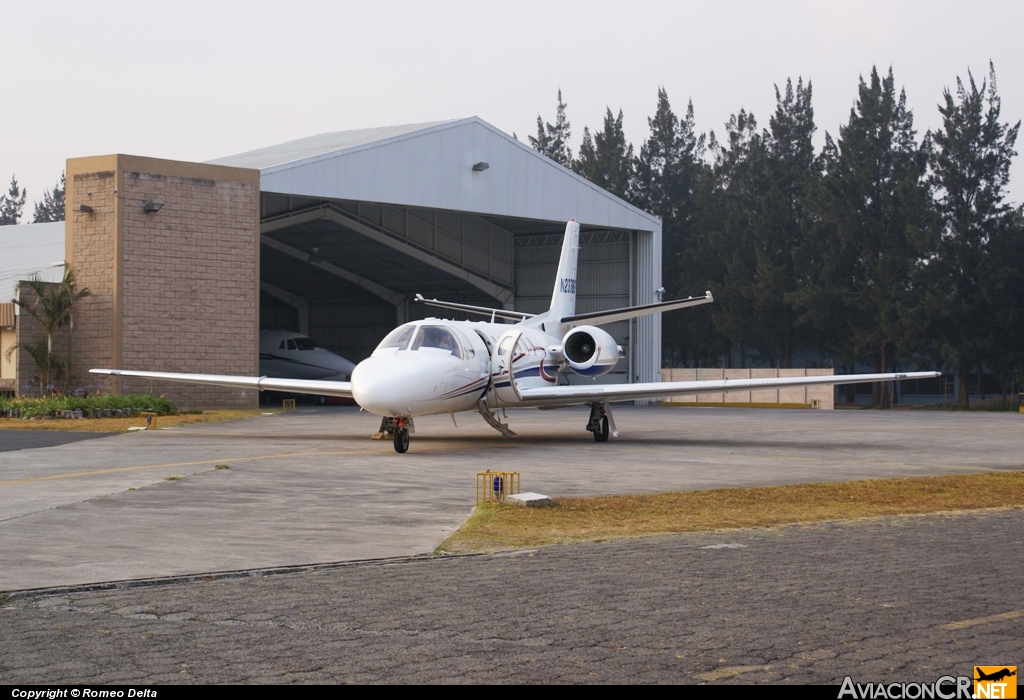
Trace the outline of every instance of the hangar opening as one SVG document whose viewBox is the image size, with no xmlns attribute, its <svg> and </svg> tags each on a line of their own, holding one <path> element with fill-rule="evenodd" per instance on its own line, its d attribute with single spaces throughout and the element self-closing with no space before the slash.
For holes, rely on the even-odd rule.
<svg viewBox="0 0 1024 700">
<path fill-rule="evenodd" d="M 440 210 L 337 200 L 320 200 L 262 193 L 260 288 L 260 330 L 289 330 L 311 336 L 319 345 L 357 362 L 370 354 L 380 339 L 402 322 L 440 315 L 449 318 L 481 320 L 482 316 L 434 308 L 415 301 L 415 295 L 480 306 L 539 313 L 549 306 L 565 222 L 541 222 Z M 629 231 L 582 227 L 578 311 L 583 312 L 630 305 L 630 237 Z M 628 321 L 606 328 L 624 348 L 628 347 Z M 613 373 L 625 382 L 629 355 Z"/>
</svg>

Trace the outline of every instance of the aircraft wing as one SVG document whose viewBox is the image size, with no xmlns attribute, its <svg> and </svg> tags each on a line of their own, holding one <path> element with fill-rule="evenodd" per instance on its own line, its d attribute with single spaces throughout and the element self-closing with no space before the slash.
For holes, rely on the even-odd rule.
<svg viewBox="0 0 1024 700">
<path fill-rule="evenodd" d="M 261 377 L 140 371 L 109 369 L 90 369 L 91 373 L 106 375 L 152 379 L 185 383 L 256 389 L 260 391 L 267 390 L 348 398 L 352 397 L 351 383 L 341 381 L 292 379 Z"/>
<path fill-rule="evenodd" d="M 597 401 L 620 401 L 708 393 L 755 390 L 784 387 L 845 384 L 940 377 L 940 372 L 917 372 L 913 373 L 900 373 L 771 378 L 708 380 L 697 381 L 657 382 L 626 384 L 604 384 L 519 388 L 523 406 L 538 407 L 551 407 L 575 405 Z"/>
</svg>

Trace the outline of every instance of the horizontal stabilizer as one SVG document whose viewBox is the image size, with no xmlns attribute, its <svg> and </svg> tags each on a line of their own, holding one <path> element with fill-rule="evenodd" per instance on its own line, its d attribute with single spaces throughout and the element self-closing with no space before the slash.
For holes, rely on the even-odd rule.
<svg viewBox="0 0 1024 700">
<path fill-rule="evenodd" d="M 568 316 L 560 319 L 560 323 L 569 325 L 583 323 L 598 325 L 632 318 L 645 315 L 696 306 L 713 302 L 713 297 L 710 291 L 706 291 L 705 296 L 650 304 Z"/>
<path fill-rule="evenodd" d="M 420 294 L 415 295 L 415 301 L 431 306 L 456 310 L 487 316 L 489 316 L 493 319 L 498 318 L 519 322 L 534 316 L 533 314 L 509 310 L 495 309 L 451 302 L 447 302 L 434 299 L 426 299 Z"/>
</svg>

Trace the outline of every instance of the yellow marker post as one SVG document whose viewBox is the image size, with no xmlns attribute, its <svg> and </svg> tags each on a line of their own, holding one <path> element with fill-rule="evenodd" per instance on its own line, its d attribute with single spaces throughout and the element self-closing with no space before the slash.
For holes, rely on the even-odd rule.
<svg viewBox="0 0 1024 700">
<path fill-rule="evenodd" d="M 477 473 L 476 488 L 476 503 L 503 502 L 508 495 L 520 493 L 520 474 L 516 472 L 505 472 L 487 471 Z"/>
<path fill-rule="evenodd" d="M 144 421 L 144 425 L 146 429 L 154 429 L 156 426 L 156 418 L 157 414 L 154 412 L 141 412 L 140 414 Z"/>
<path fill-rule="evenodd" d="M 282 399 L 282 410 L 287 411 L 292 411 L 296 410 L 296 399 Z"/>
</svg>

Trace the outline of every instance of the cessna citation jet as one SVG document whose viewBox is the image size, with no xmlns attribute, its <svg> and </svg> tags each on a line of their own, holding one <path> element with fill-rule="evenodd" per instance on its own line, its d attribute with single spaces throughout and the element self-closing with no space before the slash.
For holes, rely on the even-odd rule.
<svg viewBox="0 0 1024 700">
<path fill-rule="evenodd" d="M 468 411 L 478 411 L 485 421 L 508 438 L 515 435 L 499 417 L 499 410 L 512 407 L 552 408 L 590 404 L 591 410 L 586 428 L 599 443 L 618 435 L 610 408 L 611 402 L 679 395 L 795 386 L 886 381 L 939 376 L 937 372 L 701 381 L 573 385 L 559 384 L 559 379 L 570 372 L 594 379 L 611 371 L 623 353 L 612 337 L 597 325 L 713 302 L 710 291 L 699 297 L 584 314 L 575 314 L 579 224 L 573 220 L 567 224 L 550 309 L 538 315 L 445 302 L 417 296 L 417 300 L 428 305 L 490 316 L 490 321 L 477 322 L 428 319 L 404 324 L 387 335 L 370 357 L 357 364 L 348 381 L 149 372 L 112 369 L 92 369 L 98 374 L 354 398 L 363 409 L 383 417 L 381 433 L 392 435 L 395 451 L 406 453 L 414 417 Z M 497 323 L 498 318 L 514 323 Z"/>
<path fill-rule="evenodd" d="M 350 377 L 355 365 L 350 361 L 315 344 L 312 339 L 304 335 L 285 331 L 265 330 L 260 332 L 259 369 L 261 375 L 305 379 L 334 379 L 347 381 Z"/>
</svg>

